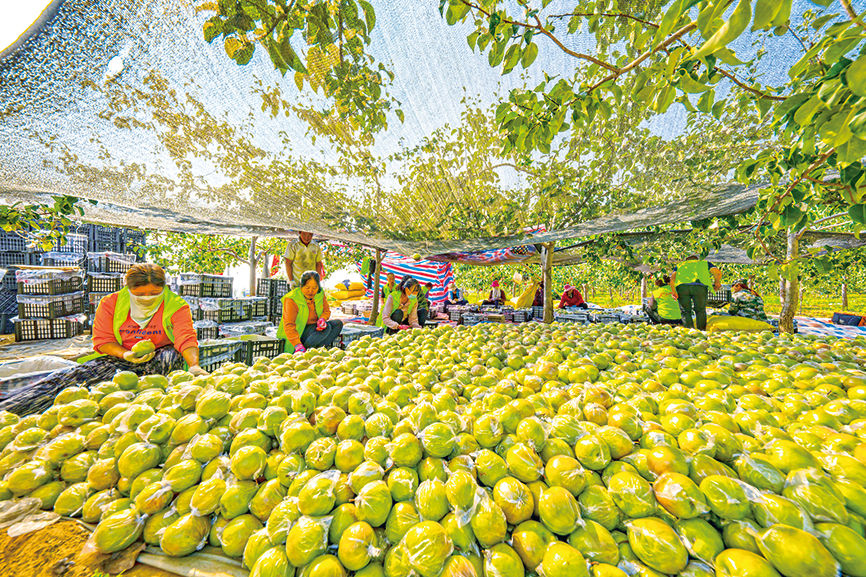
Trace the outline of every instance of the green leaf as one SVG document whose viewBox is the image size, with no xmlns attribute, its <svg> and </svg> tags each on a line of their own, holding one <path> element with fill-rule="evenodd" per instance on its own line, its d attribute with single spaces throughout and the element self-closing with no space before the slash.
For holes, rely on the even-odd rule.
<svg viewBox="0 0 866 577">
<path fill-rule="evenodd" d="M 506 52 L 504 59 L 503 74 L 509 73 L 517 64 L 520 60 L 521 54 L 521 44 L 518 42 L 511 45 Z"/>
<path fill-rule="evenodd" d="M 717 32 L 695 53 L 694 58 L 702 58 L 713 53 L 722 48 L 737 38 L 745 31 L 751 18 L 751 0 L 740 0 L 729 18 Z"/>
<path fill-rule="evenodd" d="M 376 23 L 376 19 L 375 12 L 371 4 L 365 0 L 359 0 L 359 4 L 364 12 L 365 19 L 367 26 L 367 33 L 369 34 L 374 28 Z"/>
<path fill-rule="evenodd" d="M 479 33 L 476 29 L 476 31 L 467 36 L 467 42 L 470 48 L 474 51 L 479 34 Z"/>
<path fill-rule="evenodd" d="M 533 63 L 537 56 L 538 52 L 538 47 L 535 43 L 531 43 L 527 45 L 521 59 L 521 64 L 523 68 L 527 68 Z"/>
<path fill-rule="evenodd" d="M 242 48 L 242 44 L 237 38 L 233 37 L 227 37 L 224 42 L 224 46 L 226 53 L 230 58 L 234 59 L 237 52 Z"/>
<path fill-rule="evenodd" d="M 845 76 L 849 87 L 853 93 L 859 96 L 866 96 L 866 56 L 861 56 L 846 69 Z"/>
<path fill-rule="evenodd" d="M 281 40 L 279 47 L 280 54 L 287 66 L 296 71 L 302 73 L 307 73 L 307 70 L 297 54 L 291 45 L 290 40 L 290 36 L 286 35 Z"/>
<path fill-rule="evenodd" d="M 782 7 L 782 3 L 778 0 L 757 0 L 754 11 L 754 17 L 752 31 L 759 30 L 765 30 L 773 27 L 776 16 Z"/>
<path fill-rule="evenodd" d="M 675 0 L 671 5 L 662 18 L 654 37 L 654 44 L 658 43 L 668 36 L 679 19 L 683 12 L 683 0 Z"/>
<path fill-rule="evenodd" d="M 397 116 L 401 122 L 405 122 L 404 112 L 400 109 L 396 109 L 395 112 Z"/>
<path fill-rule="evenodd" d="M 866 224 L 866 204 L 861 203 L 849 207 L 848 212 L 853 221 L 859 224 Z"/>
<path fill-rule="evenodd" d="M 702 112 L 706 113 L 710 113 L 712 109 L 714 101 L 715 93 L 712 89 L 706 92 L 702 95 L 698 101 L 697 105 L 697 109 Z"/>
<path fill-rule="evenodd" d="M 222 21 L 219 16 L 215 16 L 206 21 L 203 26 L 203 32 L 205 41 L 210 43 L 222 33 Z"/>
</svg>

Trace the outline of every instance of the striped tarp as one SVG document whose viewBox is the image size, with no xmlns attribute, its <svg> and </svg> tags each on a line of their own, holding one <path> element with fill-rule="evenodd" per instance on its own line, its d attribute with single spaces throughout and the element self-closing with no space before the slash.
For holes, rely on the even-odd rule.
<svg viewBox="0 0 866 577">
<path fill-rule="evenodd" d="M 441 302 L 445 300 L 448 285 L 454 278 L 451 262 L 440 263 L 422 259 L 418 261 L 391 251 L 384 253 L 381 270 L 380 283 L 383 287 L 387 281 L 387 273 L 394 273 L 397 284 L 405 277 L 412 277 L 422 284 L 430 282 L 433 286 L 428 297 L 431 303 Z M 372 297 L 372 289 L 368 289 L 365 296 Z M 357 267 L 360 272 L 361 262 L 357 262 Z"/>
</svg>

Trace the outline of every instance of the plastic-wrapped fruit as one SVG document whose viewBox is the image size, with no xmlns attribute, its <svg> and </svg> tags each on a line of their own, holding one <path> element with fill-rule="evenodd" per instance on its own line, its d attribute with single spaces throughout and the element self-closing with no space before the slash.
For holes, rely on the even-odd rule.
<svg viewBox="0 0 866 577">
<path fill-rule="evenodd" d="M 784 497 L 770 493 L 761 494 L 751 503 L 751 507 L 754 519 L 763 527 L 768 527 L 780 523 L 805 530 L 810 523 L 804 512 L 792 501 Z"/>
<path fill-rule="evenodd" d="M 717 577 L 781 577 L 772 565 L 765 559 L 759 555 L 749 551 L 741 549 L 732 548 L 722 551 L 715 559 L 714 564 Z"/>
<path fill-rule="evenodd" d="M 554 533 L 561 535 L 567 535 L 573 532 L 581 521 L 579 506 L 573 495 L 562 487 L 551 487 L 541 493 L 538 509 L 540 519 L 545 526 Z"/>
<path fill-rule="evenodd" d="M 328 543 L 328 518 L 314 518 L 303 515 L 288 532 L 286 540 L 286 555 L 289 562 L 296 567 L 302 567 L 326 551 Z"/>
<path fill-rule="evenodd" d="M 449 511 L 449 503 L 447 499 L 446 488 L 445 484 L 438 480 L 426 480 L 419 485 L 414 497 L 414 501 L 415 507 L 422 519 L 432 521 L 438 521 L 444 517 Z"/>
<path fill-rule="evenodd" d="M 357 515 L 359 521 L 365 521 L 374 527 L 379 527 L 385 524 L 392 506 L 392 502 L 391 495 L 386 483 L 383 481 L 375 481 L 364 486 L 355 498 L 355 504 Z"/>
<path fill-rule="evenodd" d="M 181 515 L 176 512 L 172 507 L 161 511 L 147 518 L 143 529 L 142 538 L 147 545 L 158 546 L 164 529 L 179 519 Z"/>
<path fill-rule="evenodd" d="M 191 514 L 187 514 L 165 527 L 160 540 L 160 548 L 168 556 L 184 556 L 194 552 L 204 546 L 211 528 L 209 518 Z"/>
<path fill-rule="evenodd" d="M 556 540 L 556 536 L 543 525 L 539 522 L 530 520 L 520 524 L 513 530 L 511 541 L 511 545 L 522 560 L 526 567 L 538 567 L 542 560 L 545 551 L 548 545 Z"/>
<path fill-rule="evenodd" d="M 122 477 L 134 478 L 142 472 L 148 469 L 155 467 L 160 464 L 162 455 L 158 446 L 153 444 L 143 443 L 134 443 L 125 449 L 117 461 L 117 467 L 118 471 Z"/>
<path fill-rule="evenodd" d="M 285 543 L 287 533 L 292 524 L 301 516 L 298 507 L 297 499 L 285 499 L 275 506 L 267 520 L 267 534 L 272 543 L 276 545 L 280 545 Z"/>
<path fill-rule="evenodd" d="M 81 512 L 82 520 L 88 523 L 95 523 L 99 522 L 107 505 L 119 497 L 117 490 L 111 489 L 100 491 L 88 497 L 84 504 Z M 92 488 L 89 484 L 88 487 Z"/>
<path fill-rule="evenodd" d="M 619 561 L 619 550 L 617 544 L 609 532 L 601 525 L 593 521 L 585 519 L 582 526 L 580 526 L 569 536 L 568 541 L 571 546 L 577 549 L 590 561 L 596 563 L 607 563 L 615 566 Z"/>
<path fill-rule="evenodd" d="M 228 485 L 220 498 L 219 512 L 221 516 L 230 520 L 243 514 L 249 510 L 249 503 L 260 487 L 253 481 L 237 481 Z"/>
<path fill-rule="evenodd" d="M 298 571 L 297 577 L 347 577 L 348 573 L 335 556 L 327 554 L 328 555 L 322 555 L 312 560 L 310 564 Z"/>
<path fill-rule="evenodd" d="M 222 478 L 214 477 L 199 484 L 196 488 L 193 494 L 190 502 L 191 512 L 195 515 L 201 516 L 208 515 L 214 512 L 219 508 L 221 499 L 226 489 L 226 483 Z"/>
<path fill-rule="evenodd" d="M 174 494 L 170 486 L 165 485 L 159 481 L 148 485 L 135 497 L 135 505 L 140 512 L 145 515 L 152 515 L 165 508 L 171 503 L 174 498 Z"/>
<path fill-rule="evenodd" d="M 333 510 L 329 516 L 331 517 L 331 523 L 329 529 L 329 541 L 333 544 L 338 544 L 343 532 L 347 528 L 354 523 L 358 522 L 356 509 L 354 504 L 350 503 L 344 503 Z M 399 540 L 395 540 L 391 542 L 396 542 Z"/>
<path fill-rule="evenodd" d="M 247 568 L 252 568 L 260 557 L 268 550 L 277 545 L 271 542 L 265 529 L 262 529 L 252 534 L 247 541 L 243 554 L 243 566 Z M 279 549 L 285 553 L 285 547 L 279 547 Z"/>
<path fill-rule="evenodd" d="M 189 453 L 192 458 L 201 463 L 207 463 L 219 455 L 223 449 L 223 444 L 220 438 L 215 435 L 208 433 L 209 434 L 200 435 L 191 440 L 188 447 Z"/>
<path fill-rule="evenodd" d="M 380 465 L 371 461 L 364 461 L 349 474 L 349 483 L 352 489 L 357 495 L 364 486 L 369 483 L 382 480 L 384 476 L 384 471 Z"/>
<path fill-rule="evenodd" d="M 819 539 L 839 563 L 842 573 L 854 577 L 866 577 L 866 539 L 848 526 L 831 523 L 819 523 L 814 526 Z"/>
<path fill-rule="evenodd" d="M 412 503 L 406 502 L 395 503 L 390 512 L 385 527 L 386 537 L 390 543 L 398 543 L 410 528 L 421 521 L 420 516 Z"/>
<path fill-rule="evenodd" d="M 577 440 L 574 446 L 575 455 L 582 465 L 586 468 L 596 471 L 600 471 L 610 463 L 611 459 L 610 451 L 607 444 L 595 434 L 585 434 Z"/>
<path fill-rule="evenodd" d="M 614 529 L 618 524 L 620 520 L 620 511 L 616 505 L 609 492 L 605 487 L 595 485 L 586 488 L 579 496 L 578 500 L 581 516 L 597 522 L 610 531 Z"/>
<path fill-rule="evenodd" d="M 85 503 L 91 491 L 87 483 L 82 482 L 71 485 L 62 491 L 54 503 L 54 512 L 60 515 L 69 517 L 79 515 L 82 511 Z"/>
<path fill-rule="evenodd" d="M 242 557 L 247 541 L 253 533 L 259 530 L 263 527 L 260 521 L 252 515 L 246 514 L 237 517 L 229 521 L 225 526 L 220 537 L 223 552 L 230 557 Z"/>
<path fill-rule="evenodd" d="M 743 487 L 738 480 L 722 475 L 709 475 L 700 484 L 700 489 L 713 512 L 724 519 L 733 520 L 744 519 L 750 515 L 749 500 Z"/>
<path fill-rule="evenodd" d="M 90 487 L 97 491 L 105 490 L 115 486 L 120 476 L 114 459 L 99 459 L 89 468 L 87 476 L 87 481 Z"/>
<path fill-rule="evenodd" d="M 15 496 L 21 496 L 30 493 L 51 480 L 53 476 L 50 463 L 39 461 L 29 461 L 14 469 L 5 479 L 7 487 Z"/>
<path fill-rule="evenodd" d="M 95 545 L 102 553 L 111 553 L 122 550 L 132 544 L 141 534 L 145 521 L 135 509 L 130 508 L 117 512 L 102 519 L 94 531 L 92 538 Z"/>
<path fill-rule="evenodd" d="M 335 488 L 337 480 L 336 476 L 327 474 L 319 474 L 308 481 L 301 490 L 298 496 L 298 507 L 300 512 L 305 515 L 312 516 L 319 516 L 327 514 L 333 509 L 335 502 Z"/>
<path fill-rule="evenodd" d="M 378 552 L 375 533 L 370 525 L 364 522 L 356 522 L 348 527 L 342 534 L 339 541 L 337 556 L 345 568 L 351 571 L 357 571 L 365 567 Z"/>
<path fill-rule="evenodd" d="M 260 447 L 254 446 L 246 446 L 239 448 L 231 458 L 231 472 L 240 480 L 249 480 L 258 478 L 264 471 L 267 461 L 267 454 Z"/>
<path fill-rule="evenodd" d="M 446 531 L 455 548 L 464 551 L 472 550 L 476 545 L 476 540 L 470 524 L 471 518 L 470 514 L 463 512 L 460 516 L 450 513 L 440 520 L 440 523 Z"/>
<path fill-rule="evenodd" d="M 37 488 L 28 495 L 29 498 L 38 499 L 41 503 L 40 507 L 44 510 L 49 510 L 53 508 L 57 499 L 66 487 L 65 483 L 61 481 L 52 481 L 54 482 L 49 482 Z"/>
<path fill-rule="evenodd" d="M 774 567 L 787 577 L 833 577 L 839 573 L 839 565 L 836 560 L 822 543 L 811 534 L 796 528 L 783 525 L 776 525 L 756 534 L 755 539 L 762 556 L 771 562 Z"/>
<path fill-rule="evenodd" d="M 499 506 L 485 492 L 476 505 L 476 509 L 470 521 L 472 529 L 479 543 L 483 547 L 488 548 L 496 544 L 505 540 L 507 533 L 507 521 L 504 514 Z"/>
<path fill-rule="evenodd" d="M 478 572 L 469 559 L 459 554 L 454 554 L 447 559 L 440 577 L 482 577 L 482 574 Z M 381 577 L 377 575 L 371 574 L 363 577 Z M 356 573 L 357 577 L 361 573 Z"/>
<path fill-rule="evenodd" d="M 445 485 L 446 497 L 452 508 L 459 511 L 466 511 L 474 504 L 475 494 L 478 487 L 473 476 L 464 470 L 459 470 L 452 473 Z"/>
<path fill-rule="evenodd" d="M 77 483 L 86 480 L 89 469 L 95 463 L 97 456 L 94 451 L 87 451 L 78 454 L 63 462 L 60 471 L 60 478 L 65 481 L 71 483 Z"/>
<path fill-rule="evenodd" d="M 794 502 L 806 512 L 813 520 L 839 523 L 845 525 L 848 521 L 848 514 L 843 500 L 839 498 L 829 489 L 823 485 L 812 483 L 803 483 L 805 484 L 789 485 L 783 490 L 783 495 Z"/>
<path fill-rule="evenodd" d="M 418 476 L 414 469 L 402 467 L 391 470 L 388 474 L 386 481 L 391 492 L 393 501 L 402 501 L 411 500 L 414 496 L 419 484 Z"/>
<path fill-rule="evenodd" d="M 550 544 L 546 550 L 538 572 L 546 577 L 589 577 L 587 565 L 580 551 L 573 547 L 563 542 L 556 542 Z"/>
<path fill-rule="evenodd" d="M 531 518 L 534 508 L 534 504 L 533 497 L 528 487 L 513 477 L 507 477 L 497 482 L 494 488 L 493 495 L 494 501 L 499 505 L 506 517 L 509 524 L 516 525 Z"/>
<path fill-rule="evenodd" d="M 435 522 L 429 521 L 423 521 L 410 529 L 399 543 L 405 550 L 410 566 L 423 577 L 437 577 L 441 572 L 447 559 L 453 551 L 453 544 L 442 526 Z"/>
<path fill-rule="evenodd" d="M 521 577 L 524 573 L 523 565 L 520 558 L 514 550 L 509 546 L 503 543 L 500 543 L 490 548 L 483 551 L 484 561 L 483 570 L 485 575 L 499 575 L 503 577 Z"/>
<path fill-rule="evenodd" d="M 734 461 L 734 465 L 740 479 L 749 484 L 761 490 L 770 491 L 774 493 L 780 493 L 784 487 L 785 477 L 778 469 L 771 464 L 768 458 L 757 453 L 752 455 L 741 455 Z"/>
<path fill-rule="evenodd" d="M 544 476 L 549 486 L 559 486 L 568 490 L 576 497 L 581 493 L 586 486 L 586 480 L 585 471 L 577 460 L 569 456 L 557 455 L 548 460 L 545 466 Z"/>
<path fill-rule="evenodd" d="M 204 419 L 219 419 L 227 414 L 230 408 L 232 397 L 229 393 L 212 390 L 205 390 L 196 400 L 196 405 L 195 409 L 196 413 Z"/>
<path fill-rule="evenodd" d="M 504 459 L 491 450 L 482 449 L 475 458 L 476 468 L 479 482 L 484 485 L 492 488 L 496 482 L 508 475 L 508 467 Z"/>
<path fill-rule="evenodd" d="M 544 470 L 544 464 L 533 449 L 527 445 L 522 443 L 517 443 L 508 449 L 505 460 L 508 467 L 508 471 L 517 479 L 524 482 L 530 482 L 539 479 Z"/>
<path fill-rule="evenodd" d="M 659 476 L 653 484 L 653 491 L 656 499 L 669 513 L 681 519 L 690 519 L 707 512 L 709 508 L 702 492 L 689 477 L 675 472 L 666 472 Z"/>
<path fill-rule="evenodd" d="M 450 455 L 454 449 L 455 441 L 455 432 L 445 423 L 434 423 L 424 429 L 421 433 L 421 440 L 424 451 L 429 456 L 436 458 L 444 458 Z"/>
<path fill-rule="evenodd" d="M 640 476 L 630 472 L 625 471 L 616 474 L 611 477 L 608 484 L 608 491 L 615 504 L 627 517 L 634 518 L 648 517 L 656 513 L 656 500 L 652 488 L 647 481 Z"/>
<path fill-rule="evenodd" d="M 670 526 L 660 519 L 652 517 L 632 520 L 628 524 L 628 542 L 637 557 L 645 564 L 655 570 L 668 574 L 677 574 L 685 568 L 688 562 L 688 553 L 677 534 Z"/>
<path fill-rule="evenodd" d="M 249 511 L 263 522 L 267 521 L 272 511 L 286 496 L 286 491 L 276 478 L 260 485 L 258 490 L 249 503 Z"/>
<path fill-rule="evenodd" d="M 285 552 L 282 547 L 272 547 L 260 555 L 256 561 L 250 573 L 250 577 L 287 577 L 292 574 L 293 568 L 288 562 Z"/>
</svg>

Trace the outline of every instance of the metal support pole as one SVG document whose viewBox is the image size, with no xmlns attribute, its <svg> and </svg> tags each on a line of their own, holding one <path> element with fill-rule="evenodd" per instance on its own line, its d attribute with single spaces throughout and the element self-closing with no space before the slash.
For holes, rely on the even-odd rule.
<svg viewBox="0 0 866 577">
<path fill-rule="evenodd" d="M 375 324 L 378 318 L 379 308 L 380 284 L 381 263 L 382 257 L 382 250 L 377 248 L 376 251 L 376 263 L 374 275 L 373 298 L 370 324 Z"/>
<path fill-rule="evenodd" d="M 548 324 L 552 323 L 554 318 L 553 309 L 553 282 L 552 271 L 553 255 L 555 242 L 542 243 L 542 253 L 541 251 L 543 273 L 544 289 L 544 309 L 543 322 Z"/>
</svg>

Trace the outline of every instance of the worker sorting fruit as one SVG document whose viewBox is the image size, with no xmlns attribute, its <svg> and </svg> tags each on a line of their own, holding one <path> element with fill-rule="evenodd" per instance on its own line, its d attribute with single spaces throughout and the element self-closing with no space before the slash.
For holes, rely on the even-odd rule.
<svg viewBox="0 0 866 577">
<path fill-rule="evenodd" d="M 330 309 L 321 286 L 321 279 L 318 272 L 310 270 L 300 276 L 299 286 L 288 293 L 282 299 L 282 307 L 283 315 L 277 333 L 277 338 L 286 339 L 285 352 L 301 353 L 311 348 L 330 347 L 342 331 L 342 322 L 338 320 L 330 320 Z"/>
<path fill-rule="evenodd" d="M 377 321 L 377 326 L 384 326 L 387 333 L 392 334 L 402 330 L 407 330 L 413 328 L 421 328 L 418 318 L 418 295 L 420 288 L 418 281 L 411 277 L 406 277 L 398 286 L 399 290 L 389 294 L 384 303 L 382 311 Z"/>
<path fill-rule="evenodd" d="M 164 374 L 188 366 L 188 371 L 194 375 L 207 375 L 206 371 L 200 368 L 198 343 L 189 306 L 185 300 L 167 288 L 164 269 L 154 264 L 136 264 L 126 272 L 124 289 L 103 297 L 95 313 L 92 333 L 93 353 L 79 360 L 79 366 L 53 372 L 30 387 L 20 389 L 0 403 L 3 409 L 15 412 L 31 405 L 35 397 L 52 397 L 59 391 L 69 386 L 82 386 L 112 379 L 119 371 L 129 371 L 139 375 L 159 373 Z"/>
</svg>

